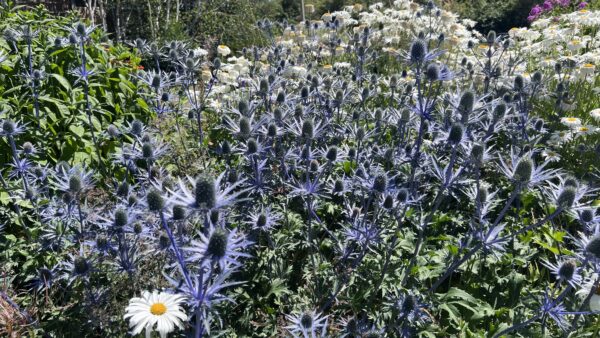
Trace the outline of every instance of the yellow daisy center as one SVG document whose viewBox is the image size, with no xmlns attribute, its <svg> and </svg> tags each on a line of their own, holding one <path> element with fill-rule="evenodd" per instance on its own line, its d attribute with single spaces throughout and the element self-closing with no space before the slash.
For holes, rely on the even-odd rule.
<svg viewBox="0 0 600 338">
<path fill-rule="evenodd" d="M 150 312 L 154 315 L 162 315 L 167 312 L 167 307 L 162 303 L 153 303 L 150 308 Z"/>
<path fill-rule="evenodd" d="M 566 121 L 569 122 L 577 122 L 577 118 L 566 118 Z"/>
</svg>

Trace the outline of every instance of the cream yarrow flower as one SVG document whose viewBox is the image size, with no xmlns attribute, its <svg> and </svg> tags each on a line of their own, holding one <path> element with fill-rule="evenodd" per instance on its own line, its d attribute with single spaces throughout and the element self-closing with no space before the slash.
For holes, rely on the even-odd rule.
<svg viewBox="0 0 600 338">
<path fill-rule="evenodd" d="M 188 318 L 181 306 L 185 299 L 184 296 L 155 291 L 151 293 L 148 291 L 144 291 L 141 298 L 136 296 L 129 301 L 124 319 L 129 320 L 129 325 L 132 330 L 132 336 L 140 333 L 145 329 L 148 338 L 154 329 L 159 333 L 161 337 L 166 337 L 168 333 L 173 332 L 176 326 L 183 328 L 183 324 Z"/>
</svg>

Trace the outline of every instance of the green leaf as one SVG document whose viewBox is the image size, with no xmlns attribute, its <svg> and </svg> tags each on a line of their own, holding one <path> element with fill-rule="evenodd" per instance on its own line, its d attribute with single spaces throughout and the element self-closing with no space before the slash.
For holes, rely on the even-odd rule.
<svg viewBox="0 0 600 338">
<path fill-rule="evenodd" d="M 69 128 L 69 130 L 79 137 L 83 137 L 83 136 L 85 133 L 85 129 L 83 126 L 71 125 Z"/>
<path fill-rule="evenodd" d="M 61 102 L 61 101 L 51 97 L 47 96 L 40 96 L 39 99 L 40 101 L 47 102 L 54 104 L 61 116 L 62 117 L 64 118 L 70 115 L 70 111 L 68 107 Z"/>
<path fill-rule="evenodd" d="M 71 86 L 68 80 L 59 74 L 54 73 L 49 76 L 51 76 L 57 80 L 62 87 L 68 91 L 72 90 L 71 89 Z"/>
</svg>

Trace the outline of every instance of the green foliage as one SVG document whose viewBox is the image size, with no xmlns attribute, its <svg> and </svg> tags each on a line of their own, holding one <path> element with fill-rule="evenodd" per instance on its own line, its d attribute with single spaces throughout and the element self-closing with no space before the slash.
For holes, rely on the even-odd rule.
<svg viewBox="0 0 600 338">
<path fill-rule="evenodd" d="M 494 30 L 498 32 L 506 32 L 513 27 L 522 27 L 527 25 L 527 16 L 532 6 L 540 2 L 535 0 L 453 0 L 447 5 L 450 10 L 455 12 L 462 17 L 471 19 L 478 22 L 477 28 L 481 31 L 486 32 L 490 30 Z"/>
<path fill-rule="evenodd" d="M 46 74 L 34 88 L 29 77 L 29 56 L 27 44 L 23 39 L 15 41 L 0 40 L 0 48 L 8 57 L 0 66 L 0 105 L 3 119 L 8 118 L 25 127 L 27 132 L 23 140 L 43 146 L 42 152 L 55 163 L 62 160 L 77 162 L 87 162 L 98 154 L 104 163 L 108 160 L 104 156 L 113 145 L 103 137 L 96 145 L 93 141 L 91 129 L 87 119 L 84 88 L 73 71 L 81 67 L 81 61 L 77 47 L 66 43 L 59 47 L 54 45 L 54 38 L 64 36 L 76 21 L 76 17 L 56 18 L 51 16 L 41 7 L 33 11 L 3 12 L 0 31 L 27 25 L 34 31 L 38 32 L 31 44 L 32 52 L 31 69 Z M 149 117 L 148 110 L 137 104 L 139 97 L 137 84 L 131 81 L 129 74 L 137 70 L 139 58 L 126 48 L 105 42 L 102 32 L 95 32 L 86 47 L 87 70 L 94 72 L 89 81 L 90 110 L 94 134 L 99 135 L 111 124 L 119 125 L 134 118 L 145 120 Z M 0 164 L 10 163 L 11 159 L 8 142 L 4 139 L 0 143 Z"/>
</svg>

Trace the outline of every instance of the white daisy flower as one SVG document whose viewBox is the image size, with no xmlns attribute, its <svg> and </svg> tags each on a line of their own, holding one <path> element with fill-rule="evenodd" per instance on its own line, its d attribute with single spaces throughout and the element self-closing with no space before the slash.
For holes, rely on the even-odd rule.
<svg viewBox="0 0 600 338">
<path fill-rule="evenodd" d="M 573 128 L 580 126 L 582 124 L 581 119 L 574 117 L 564 117 L 562 118 L 561 119 L 561 123 L 568 127 Z"/>
<path fill-rule="evenodd" d="M 228 46 L 224 45 L 219 45 L 217 48 L 217 53 L 222 56 L 226 56 L 230 54 L 231 54 L 231 50 Z"/>
<path fill-rule="evenodd" d="M 185 298 L 184 296 L 155 291 L 151 293 L 148 291 L 144 291 L 141 298 L 135 297 L 129 301 L 124 318 L 129 320 L 129 326 L 133 329 L 132 336 L 141 333 L 145 328 L 146 332 L 146 337 L 150 337 L 152 330 L 158 331 L 161 337 L 166 337 L 168 333 L 173 332 L 176 326 L 183 328 L 183 322 L 187 321 L 187 316 L 180 305 L 184 302 Z"/>
<path fill-rule="evenodd" d="M 600 108 L 597 108 L 590 111 L 590 116 L 596 121 L 600 122 Z"/>
<path fill-rule="evenodd" d="M 542 155 L 545 161 L 551 162 L 555 162 L 560 161 L 560 154 L 555 151 L 547 149 L 542 152 Z"/>
</svg>

